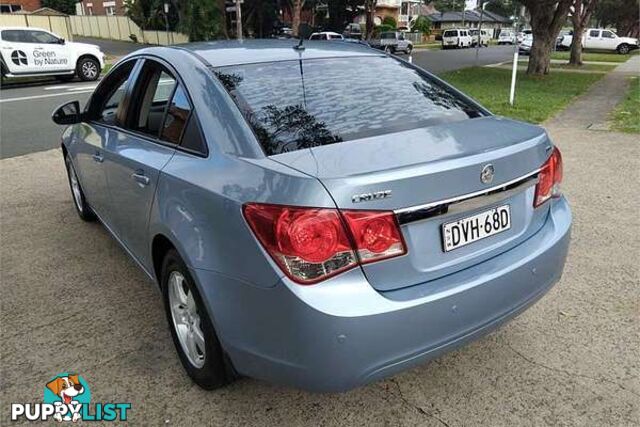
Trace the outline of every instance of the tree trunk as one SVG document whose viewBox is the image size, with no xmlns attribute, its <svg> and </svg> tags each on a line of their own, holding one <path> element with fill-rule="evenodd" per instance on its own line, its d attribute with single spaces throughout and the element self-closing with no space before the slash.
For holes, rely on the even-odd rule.
<svg viewBox="0 0 640 427">
<path fill-rule="evenodd" d="M 295 37 L 299 36 L 299 28 L 301 17 L 302 4 L 302 0 L 293 0 L 292 17 L 292 32 Z"/>
<path fill-rule="evenodd" d="M 229 37 L 227 25 L 228 25 L 227 20 L 226 4 L 225 0 L 218 0 L 217 5 L 220 12 L 221 19 L 220 22 L 221 32 L 221 36 L 225 38 L 225 39 L 229 39 Z"/>
<path fill-rule="evenodd" d="M 533 42 L 528 63 L 527 74 L 540 75 L 545 75 L 549 73 L 550 59 L 552 49 L 552 45 L 555 41 L 555 36 L 553 37 L 549 34 L 538 34 L 534 33 L 533 38 Z"/>
<path fill-rule="evenodd" d="M 375 7 L 378 0 L 365 0 L 366 27 L 366 40 L 370 40 L 373 34 L 374 26 L 374 21 Z"/>
<path fill-rule="evenodd" d="M 551 54 L 554 45 L 559 32 L 567 17 L 571 6 L 574 0 L 520 0 L 527 8 L 530 15 L 530 20 L 533 36 L 533 41 L 527 70 L 527 74 L 538 75 L 548 74 Z"/>
<path fill-rule="evenodd" d="M 582 38 L 584 31 L 584 26 L 574 24 L 573 29 L 573 33 L 571 47 L 569 64 L 577 66 L 582 66 L 582 52 L 583 48 L 582 43 Z"/>
</svg>

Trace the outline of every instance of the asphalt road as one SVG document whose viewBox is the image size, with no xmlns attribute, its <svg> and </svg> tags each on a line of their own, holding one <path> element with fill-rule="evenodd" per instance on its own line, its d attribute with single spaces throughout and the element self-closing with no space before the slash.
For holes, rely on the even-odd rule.
<svg viewBox="0 0 640 427">
<path fill-rule="evenodd" d="M 60 83 L 50 79 L 39 83 L 27 85 L 6 84 L 0 91 L 0 158 L 7 158 L 50 149 L 59 146 L 61 128 L 50 120 L 51 114 L 56 107 L 68 101 L 79 100 L 83 106 L 96 84 L 80 82 Z M 413 55 L 413 63 L 435 73 L 476 65 L 484 65 L 507 61 L 512 56 L 513 47 L 490 47 L 480 49 L 477 62 L 475 49 L 451 50 L 416 50 Z M 100 44 L 105 52 L 111 55 L 121 56 L 139 47 L 131 43 L 89 39 L 78 40 L 80 41 Z"/>
</svg>

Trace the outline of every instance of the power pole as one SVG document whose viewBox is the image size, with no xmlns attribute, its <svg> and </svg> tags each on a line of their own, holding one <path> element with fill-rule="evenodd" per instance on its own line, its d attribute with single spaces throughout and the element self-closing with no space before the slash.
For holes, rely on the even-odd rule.
<svg viewBox="0 0 640 427">
<path fill-rule="evenodd" d="M 465 16 L 466 4 L 466 0 L 462 0 L 462 28 L 466 27 L 465 26 Z"/>
<path fill-rule="evenodd" d="M 242 1 L 240 0 L 235 0 L 236 14 L 236 27 L 237 37 L 238 41 L 243 39 L 242 28 L 242 20 L 241 5 Z"/>
</svg>

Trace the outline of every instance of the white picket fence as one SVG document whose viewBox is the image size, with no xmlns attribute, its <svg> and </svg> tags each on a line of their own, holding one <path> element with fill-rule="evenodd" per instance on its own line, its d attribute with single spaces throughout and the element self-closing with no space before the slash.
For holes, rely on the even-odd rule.
<svg viewBox="0 0 640 427">
<path fill-rule="evenodd" d="M 188 42 L 188 37 L 184 34 L 176 32 L 172 32 L 149 30 L 143 30 L 134 22 L 130 18 L 123 16 L 76 15 L 69 17 L 70 21 L 71 31 L 74 35 L 115 40 L 128 41 L 132 41 L 132 34 L 138 42 L 159 45 L 168 45 Z"/>
</svg>

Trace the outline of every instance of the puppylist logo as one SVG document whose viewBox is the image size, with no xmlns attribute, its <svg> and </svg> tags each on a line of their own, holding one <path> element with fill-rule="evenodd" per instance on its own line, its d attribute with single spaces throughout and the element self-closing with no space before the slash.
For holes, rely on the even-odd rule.
<svg viewBox="0 0 640 427">
<path fill-rule="evenodd" d="M 91 393 L 87 382 L 79 374 L 61 373 L 46 383 L 44 390 L 43 403 L 11 403 L 11 421 L 17 421 L 25 419 L 31 421 L 44 421 L 51 419 L 61 422 L 65 421 L 76 422 L 80 420 L 85 421 L 126 421 L 132 403 L 99 403 L 91 404 Z"/>
</svg>

